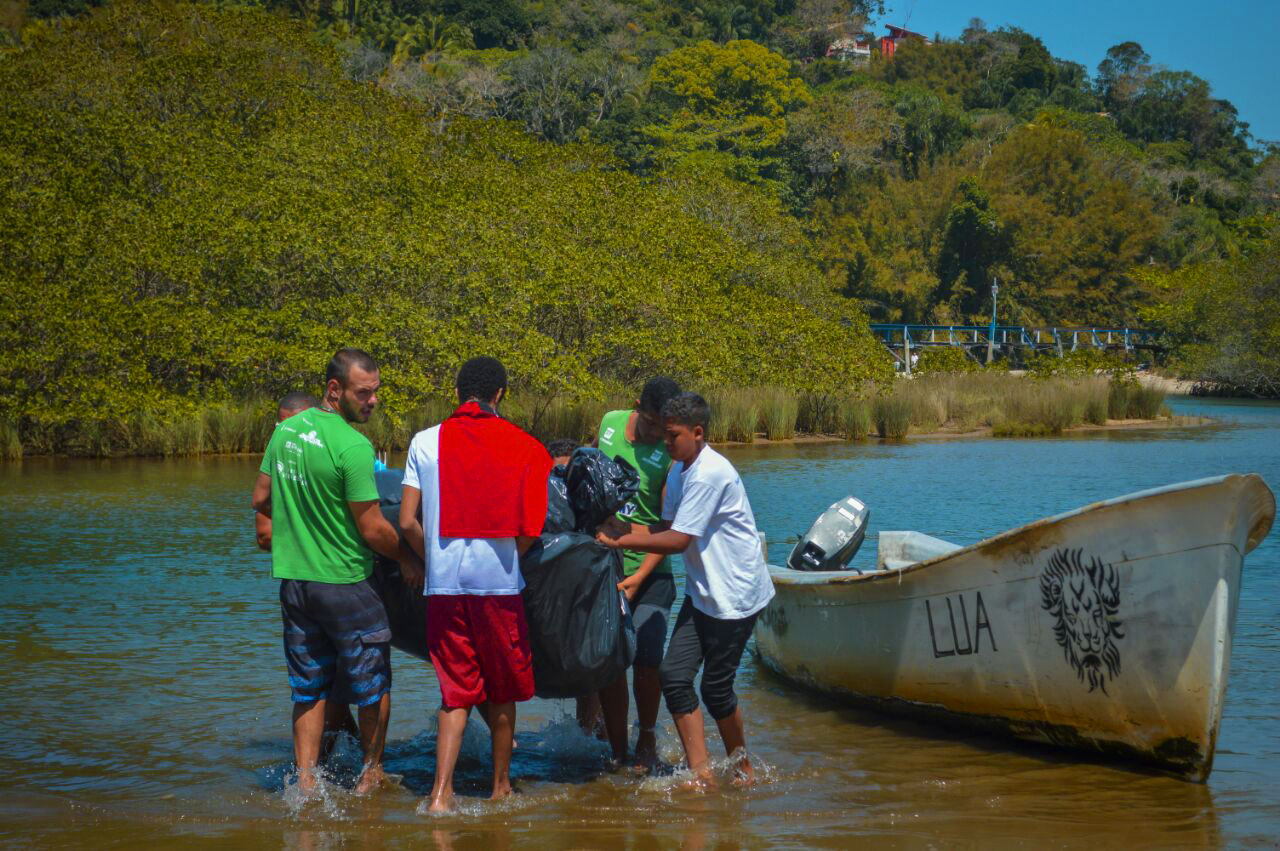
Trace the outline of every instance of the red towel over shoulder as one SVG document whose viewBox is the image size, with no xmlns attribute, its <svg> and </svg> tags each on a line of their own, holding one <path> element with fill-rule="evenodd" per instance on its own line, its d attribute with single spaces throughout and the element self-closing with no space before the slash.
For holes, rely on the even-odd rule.
<svg viewBox="0 0 1280 851">
<path fill-rule="evenodd" d="M 458 408 L 441 426 L 439 455 L 440 535 L 446 538 L 504 538 L 540 535 L 547 511 L 547 482 L 552 466 L 552 460 L 546 449 L 534 438 L 513 424 L 474 402 L 468 402 Z"/>
</svg>

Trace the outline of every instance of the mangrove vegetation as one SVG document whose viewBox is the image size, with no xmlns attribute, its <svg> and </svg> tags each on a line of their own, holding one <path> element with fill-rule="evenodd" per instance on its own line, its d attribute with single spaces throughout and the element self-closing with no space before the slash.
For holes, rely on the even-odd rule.
<svg viewBox="0 0 1280 851">
<path fill-rule="evenodd" d="M 867 331 L 867 320 L 956 323 L 988 320 L 990 280 L 1001 281 L 1001 323 L 1147 325 L 1162 331 L 1164 365 L 1228 391 L 1276 395 L 1280 159 L 1200 77 L 1158 66 L 1136 41 L 1114 45 L 1091 71 L 1051 55 L 1034 34 L 975 21 L 956 39 L 904 37 L 888 57 L 869 34 L 882 3 L 821 0 L 652 0 L 363 0 L 359 3 L 252 0 L 35 0 L 6 6 L 0 24 L 0 448 L 6 454 L 230 451 L 258 445 L 271 400 L 292 389 L 316 390 L 319 367 L 337 345 L 360 344 L 383 364 L 382 445 L 393 446 L 422 413 L 446 403 L 454 369 L 479 350 L 507 362 L 530 428 L 622 398 L 642 378 L 660 371 L 712 394 L 722 439 L 809 432 L 861 436 L 916 428 L 939 418 L 906 396 L 937 391 L 949 419 L 1008 430 L 1043 421 L 1049 433 L 1098 416 L 1099 397 L 1129 384 L 1098 372 L 1001 386 L 1022 401 L 974 402 L 983 372 L 958 396 L 935 389 L 979 368 L 960 353 L 925 352 L 924 379 L 897 390 L 890 357 Z M 1072 397 L 1066 416 L 1037 413 L 1035 394 Z M 839 51 L 858 42 L 872 47 L 852 59 Z"/>
</svg>

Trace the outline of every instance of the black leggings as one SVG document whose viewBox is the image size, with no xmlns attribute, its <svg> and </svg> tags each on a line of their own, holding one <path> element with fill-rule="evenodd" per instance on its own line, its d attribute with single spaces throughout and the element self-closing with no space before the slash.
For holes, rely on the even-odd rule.
<svg viewBox="0 0 1280 851">
<path fill-rule="evenodd" d="M 702 700 L 714 720 L 718 721 L 733 715 L 738 703 L 733 687 L 737 669 L 747 641 L 750 637 L 757 615 L 735 620 L 718 619 L 698 611 L 687 596 L 684 601 L 659 671 L 660 681 L 668 709 L 674 715 L 691 713 L 699 707 L 693 684 L 698 669 L 705 662 L 701 684 Z"/>
</svg>

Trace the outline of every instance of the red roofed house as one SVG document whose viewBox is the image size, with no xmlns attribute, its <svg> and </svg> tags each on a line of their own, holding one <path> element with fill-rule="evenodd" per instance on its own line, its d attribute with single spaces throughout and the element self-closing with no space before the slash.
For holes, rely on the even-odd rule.
<svg viewBox="0 0 1280 851">
<path fill-rule="evenodd" d="M 927 45 L 932 43 L 928 38 L 921 34 L 907 30 L 904 28 L 888 25 L 889 34 L 881 38 L 881 56 L 885 59 L 893 58 L 897 44 L 902 41 L 913 38 L 921 39 Z"/>
</svg>

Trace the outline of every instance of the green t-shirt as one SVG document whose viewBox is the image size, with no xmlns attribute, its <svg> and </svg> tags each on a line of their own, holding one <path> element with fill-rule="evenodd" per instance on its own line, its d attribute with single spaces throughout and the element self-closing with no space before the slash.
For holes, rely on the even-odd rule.
<svg viewBox="0 0 1280 851">
<path fill-rule="evenodd" d="M 625 460 L 637 470 L 639 477 L 638 493 L 617 513 L 619 517 L 629 522 L 650 525 L 661 521 L 662 493 L 671 461 L 663 441 L 651 444 L 630 442 L 626 436 L 626 428 L 631 410 L 610 411 L 602 417 L 597 440 L 599 448 L 610 458 Z M 629 576 L 637 571 L 647 554 L 628 550 L 623 550 L 624 573 Z M 671 572 L 670 560 L 665 558 L 654 572 Z"/>
<path fill-rule="evenodd" d="M 378 500 L 374 474 L 374 451 L 369 441 L 337 414 L 312 407 L 278 424 L 267 448 L 259 471 L 272 477 L 272 556 L 274 577 L 339 584 L 357 583 L 372 574 L 373 554 L 360 535 L 347 503 Z"/>
</svg>

